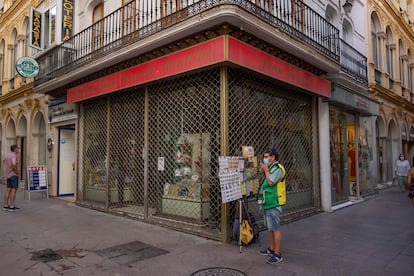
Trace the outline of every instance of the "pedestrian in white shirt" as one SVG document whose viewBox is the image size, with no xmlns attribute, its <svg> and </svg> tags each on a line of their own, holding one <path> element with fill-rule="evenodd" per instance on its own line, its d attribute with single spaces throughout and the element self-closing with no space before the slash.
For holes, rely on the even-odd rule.
<svg viewBox="0 0 414 276">
<path fill-rule="evenodd" d="M 408 161 L 408 160 L 405 159 L 405 155 L 402 153 L 401 153 L 398 160 L 396 160 L 395 167 L 395 174 L 397 178 L 398 184 L 399 187 L 401 192 L 404 192 L 405 190 L 408 177 L 408 173 L 410 169 L 410 165 Z"/>
</svg>

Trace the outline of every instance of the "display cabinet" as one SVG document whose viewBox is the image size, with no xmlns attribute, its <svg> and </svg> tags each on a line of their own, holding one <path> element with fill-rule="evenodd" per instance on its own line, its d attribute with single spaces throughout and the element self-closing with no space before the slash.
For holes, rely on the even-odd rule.
<svg viewBox="0 0 414 276">
<path fill-rule="evenodd" d="M 197 133 L 195 134 L 184 134 L 179 137 L 176 143 L 177 147 L 175 157 L 174 179 L 173 183 L 165 183 L 162 198 L 162 213 L 170 215 L 180 216 L 189 218 L 202 220 L 207 219 L 210 215 L 210 199 L 208 177 L 210 173 L 208 164 L 209 156 L 208 148 L 210 137 L 208 133 Z"/>
</svg>

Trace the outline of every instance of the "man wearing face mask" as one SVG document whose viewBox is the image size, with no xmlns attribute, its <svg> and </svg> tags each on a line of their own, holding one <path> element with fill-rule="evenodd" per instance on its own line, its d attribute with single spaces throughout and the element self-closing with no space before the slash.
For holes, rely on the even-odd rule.
<svg viewBox="0 0 414 276">
<path fill-rule="evenodd" d="M 398 184 L 401 192 L 403 192 L 405 191 L 408 175 L 408 173 L 410 169 L 410 165 L 408 161 L 409 160 L 406 160 L 404 155 L 402 152 L 399 157 L 399 160 L 396 161 L 395 166 L 395 174 L 397 178 Z"/>
<path fill-rule="evenodd" d="M 11 152 L 8 153 L 4 160 L 4 175 L 6 179 L 7 184 L 7 188 L 4 197 L 4 201 L 3 210 L 8 211 L 17 211 L 21 209 L 17 207 L 16 208 L 15 203 L 16 194 L 18 187 L 18 181 L 19 183 L 18 177 L 19 173 L 17 165 L 17 157 L 18 149 L 17 145 L 11 145 Z"/>
<path fill-rule="evenodd" d="M 270 264 L 277 264 L 283 260 L 281 253 L 281 243 L 282 235 L 280 229 L 280 218 L 282 211 L 282 209 L 278 201 L 278 198 L 276 186 L 283 176 L 283 172 L 278 165 L 278 152 L 274 149 L 270 149 L 264 153 L 263 163 L 260 164 L 260 171 L 265 176 L 259 190 L 258 202 L 261 206 L 264 212 L 264 223 L 269 235 L 269 244 L 268 248 L 258 252 L 259 255 L 270 256 L 266 263 Z"/>
</svg>

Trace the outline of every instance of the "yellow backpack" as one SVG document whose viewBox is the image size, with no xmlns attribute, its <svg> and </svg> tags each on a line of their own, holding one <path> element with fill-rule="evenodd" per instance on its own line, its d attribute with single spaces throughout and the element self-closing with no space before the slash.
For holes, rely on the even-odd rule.
<svg viewBox="0 0 414 276">
<path fill-rule="evenodd" d="M 276 187 L 277 191 L 278 201 L 279 205 L 285 205 L 286 203 L 286 181 L 285 177 L 286 175 L 286 171 L 284 167 L 280 164 L 276 164 L 282 171 L 282 176 L 281 180 L 277 183 Z"/>
<path fill-rule="evenodd" d="M 255 241 L 255 235 L 253 226 L 252 226 L 248 220 L 244 219 L 243 219 L 241 224 L 240 227 L 240 239 L 243 245 L 248 245 L 253 242 Z"/>
</svg>

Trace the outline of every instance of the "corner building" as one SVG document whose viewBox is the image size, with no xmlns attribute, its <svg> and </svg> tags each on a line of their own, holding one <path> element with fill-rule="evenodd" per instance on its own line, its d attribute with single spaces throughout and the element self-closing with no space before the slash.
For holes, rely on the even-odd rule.
<svg viewBox="0 0 414 276">
<path fill-rule="evenodd" d="M 42 94 L 38 94 L 33 91 L 34 81 L 33 77 L 24 77 L 17 72 L 16 68 L 16 64 L 19 59 L 23 57 L 33 57 L 34 53 L 29 46 L 29 8 L 39 4 L 39 1 L 15 1 L 8 0 L 4 1 L 0 1 L 0 151 L 1 161 L 10 151 L 10 146 L 15 144 L 21 149 L 18 155 L 19 183 L 19 189 L 27 189 L 27 166 L 32 165 L 46 165 L 47 161 L 46 145 L 47 133 L 47 106 L 46 102 L 49 97 Z M 4 173 L 3 162 L 1 162 L 0 177 L 2 184 L 4 181 Z"/>
<path fill-rule="evenodd" d="M 229 239 L 233 219 L 236 215 L 236 202 L 222 204 L 218 173 L 218 156 L 240 156 L 242 145 L 253 146 L 258 156 L 269 147 L 277 148 L 288 173 L 288 203 L 284 208 L 284 221 L 320 211 L 320 155 L 318 107 L 321 101 L 331 97 L 331 82 L 324 76 L 340 72 L 339 30 L 300 1 L 277 1 L 278 8 L 265 1 L 257 4 L 249 1 L 143 2 L 126 0 L 120 8 L 115 5 L 115 1 L 79 3 L 75 4 L 75 24 L 79 29 L 74 36 L 37 57 L 39 64 L 43 65 L 42 77 L 36 81 L 36 90 L 75 105 L 77 119 L 74 125 L 77 139 L 76 202 L 81 205 L 131 217 L 224 241 Z M 249 209 L 262 225 L 261 211 L 252 198 Z M 92 26 L 85 23 L 87 18 L 93 18 Z M 286 17 L 287 12 L 298 15 Z"/>
</svg>

